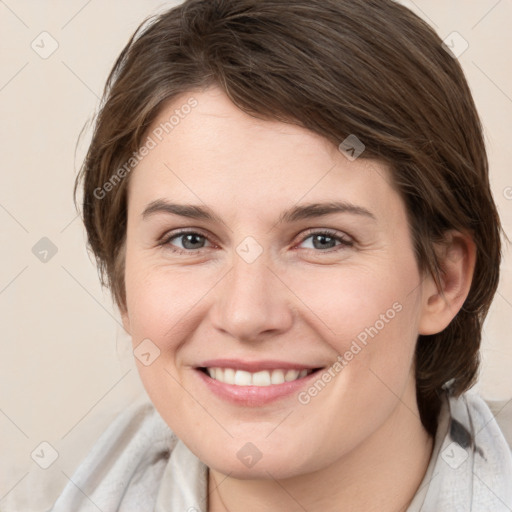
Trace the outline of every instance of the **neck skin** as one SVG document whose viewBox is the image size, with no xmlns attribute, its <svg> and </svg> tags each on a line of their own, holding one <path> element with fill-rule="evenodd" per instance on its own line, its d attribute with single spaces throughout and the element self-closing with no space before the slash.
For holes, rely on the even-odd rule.
<svg viewBox="0 0 512 512">
<path fill-rule="evenodd" d="M 209 470 L 209 512 L 235 512 L 241 510 L 248 512 L 276 512 L 280 511 L 299 512 L 321 510 L 325 512 L 335 511 L 354 512 L 364 510 L 368 512 L 405 512 L 419 487 L 428 467 L 433 448 L 433 441 L 421 424 L 417 407 L 414 386 L 409 386 L 409 390 L 383 425 L 361 444 L 329 466 L 313 473 L 305 474 L 283 480 L 240 480 L 226 476 L 213 470 Z"/>
</svg>

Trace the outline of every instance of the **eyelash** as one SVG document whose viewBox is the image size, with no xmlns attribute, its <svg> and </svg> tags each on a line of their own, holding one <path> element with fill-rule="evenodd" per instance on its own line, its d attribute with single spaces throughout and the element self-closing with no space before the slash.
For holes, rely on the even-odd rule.
<svg viewBox="0 0 512 512">
<path fill-rule="evenodd" d="M 179 232 L 168 235 L 159 243 L 159 245 L 177 254 L 184 254 L 201 253 L 205 248 L 199 248 L 198 250 L 177 248 L 171 245 L 170 242 L 175 239 L 188 235 L 198 235 L 207 240 L 209 238 L 197 231 L 185 230 Z M 341 248 L 339 247 L 348 248 L 353 247 L 354 241 L 339 235 L 334 231 L 326 229 L 324 230 L 314 230 L 308 231 L 306 235 L 300 240 L 299 245 L 303 243 L 309 238 L 316 235 L 321 235 L 326 236 L 340 242 L 336 247 Z M 313 248 L 308 250 L 318 253 L 331 253 L 339 251 L 335 247 L 328 250 L 317 250 Z"/>
</svg>

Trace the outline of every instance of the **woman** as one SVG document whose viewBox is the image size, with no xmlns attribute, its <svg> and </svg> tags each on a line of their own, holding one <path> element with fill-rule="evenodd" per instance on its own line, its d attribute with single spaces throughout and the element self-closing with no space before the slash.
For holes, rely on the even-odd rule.
<svg viewBox="0 0 512 512">
<path fill-rule="evenodd" d="M 465 393 L 476 379 L 482 324 L 498 285 L 501 225 L 489 187 L 488 167 L 479 118 L 460 66 L 435 33 L 406 8 L 387 0 L 189 0 L 142 25 L 123 50 L 110 75 L 95 130 L 77 187 L 83 183 L 83 213 L 90 245 L 122 315 L 124 327 L 131 336 L 140 376 L 152 403 L 129 408 L 108 429 L 75 474 L 52 510 L 193 511 L 260 510 L 499 511 L 512 509 L 512 461 L 507 444 L 486 404 L 477 395 Z"/>
</svg>

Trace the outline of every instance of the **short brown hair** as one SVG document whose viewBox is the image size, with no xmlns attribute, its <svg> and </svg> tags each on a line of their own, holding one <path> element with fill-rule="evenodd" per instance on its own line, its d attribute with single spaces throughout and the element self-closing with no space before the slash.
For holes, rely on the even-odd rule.
<svg viewBox="0 0 512 512">
<path fill-rule="evenodd" d="M 489 186 L 487 158 L 478 114 L 459 62 L 445 49 L 436 33 L 410 10 L 390 0 L 187 0 L 181 5 L 143 21 L 118 58 L 108 78 L 90 146 L 75 186 L 75 195 L 83 179 L 83 214 L 89 244 L 96 257 L 103 285 L 109 286 L 120 309 L 127 308 L 124 286 L 124 252 L 129 174 L 99 198 L 98 192 L 140 147 L 145 133 L 166 102 L 181 94 L 215 85 L 221 88 L 237 107 L 256 117 L 297 124 L 321 135 L 337 145 L 350 134 L 354 134 L 367 146 L 362 156 L 390 164 L 395 184 L 405 202 L 418 266 L 423 274 L 430 273 L 439 285 L 441 270 L 433 245 L 450 229 L 471 233 L 477 249 L 476 267 L 468 298 L 450 325 L 439 334 L 418 337 L 415 364 L 418 403 L 422 422 L 431 435 L 436 429 L 442 386 L 449 380 L 455 397 L 471 386 L 478 371 L 481 328 L 498 285 L 501 254 L 501 225 Z"/>
</svg>

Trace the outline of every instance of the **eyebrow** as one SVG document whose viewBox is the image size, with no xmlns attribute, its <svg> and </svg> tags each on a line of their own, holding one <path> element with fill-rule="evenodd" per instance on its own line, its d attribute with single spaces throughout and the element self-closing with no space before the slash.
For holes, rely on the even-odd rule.
<svg viewBox="0 0 512 512">
<path fill-rule="evenodd" d="M 280 216 L 277 224 L 290 223 L 306 219 L 319 217 L 337 213 L 347 213 L 366 217 L 375 220 L 377 220 L 374 214 L 366 208 L 342 201 L 333 201 L 335 202 L 317 203 L 311 203 L 303 205 L 297 205 L 283 212 Z M 142 214 L 144 220 L 153 215 L 159 213 L 171 214 L 193 219 L 222 223 L 222 220 L 207 207 L 200 206 L 196 205 L 171 203 L 163 199 L 158 199 L 148 204 Z"/>
</svg>

